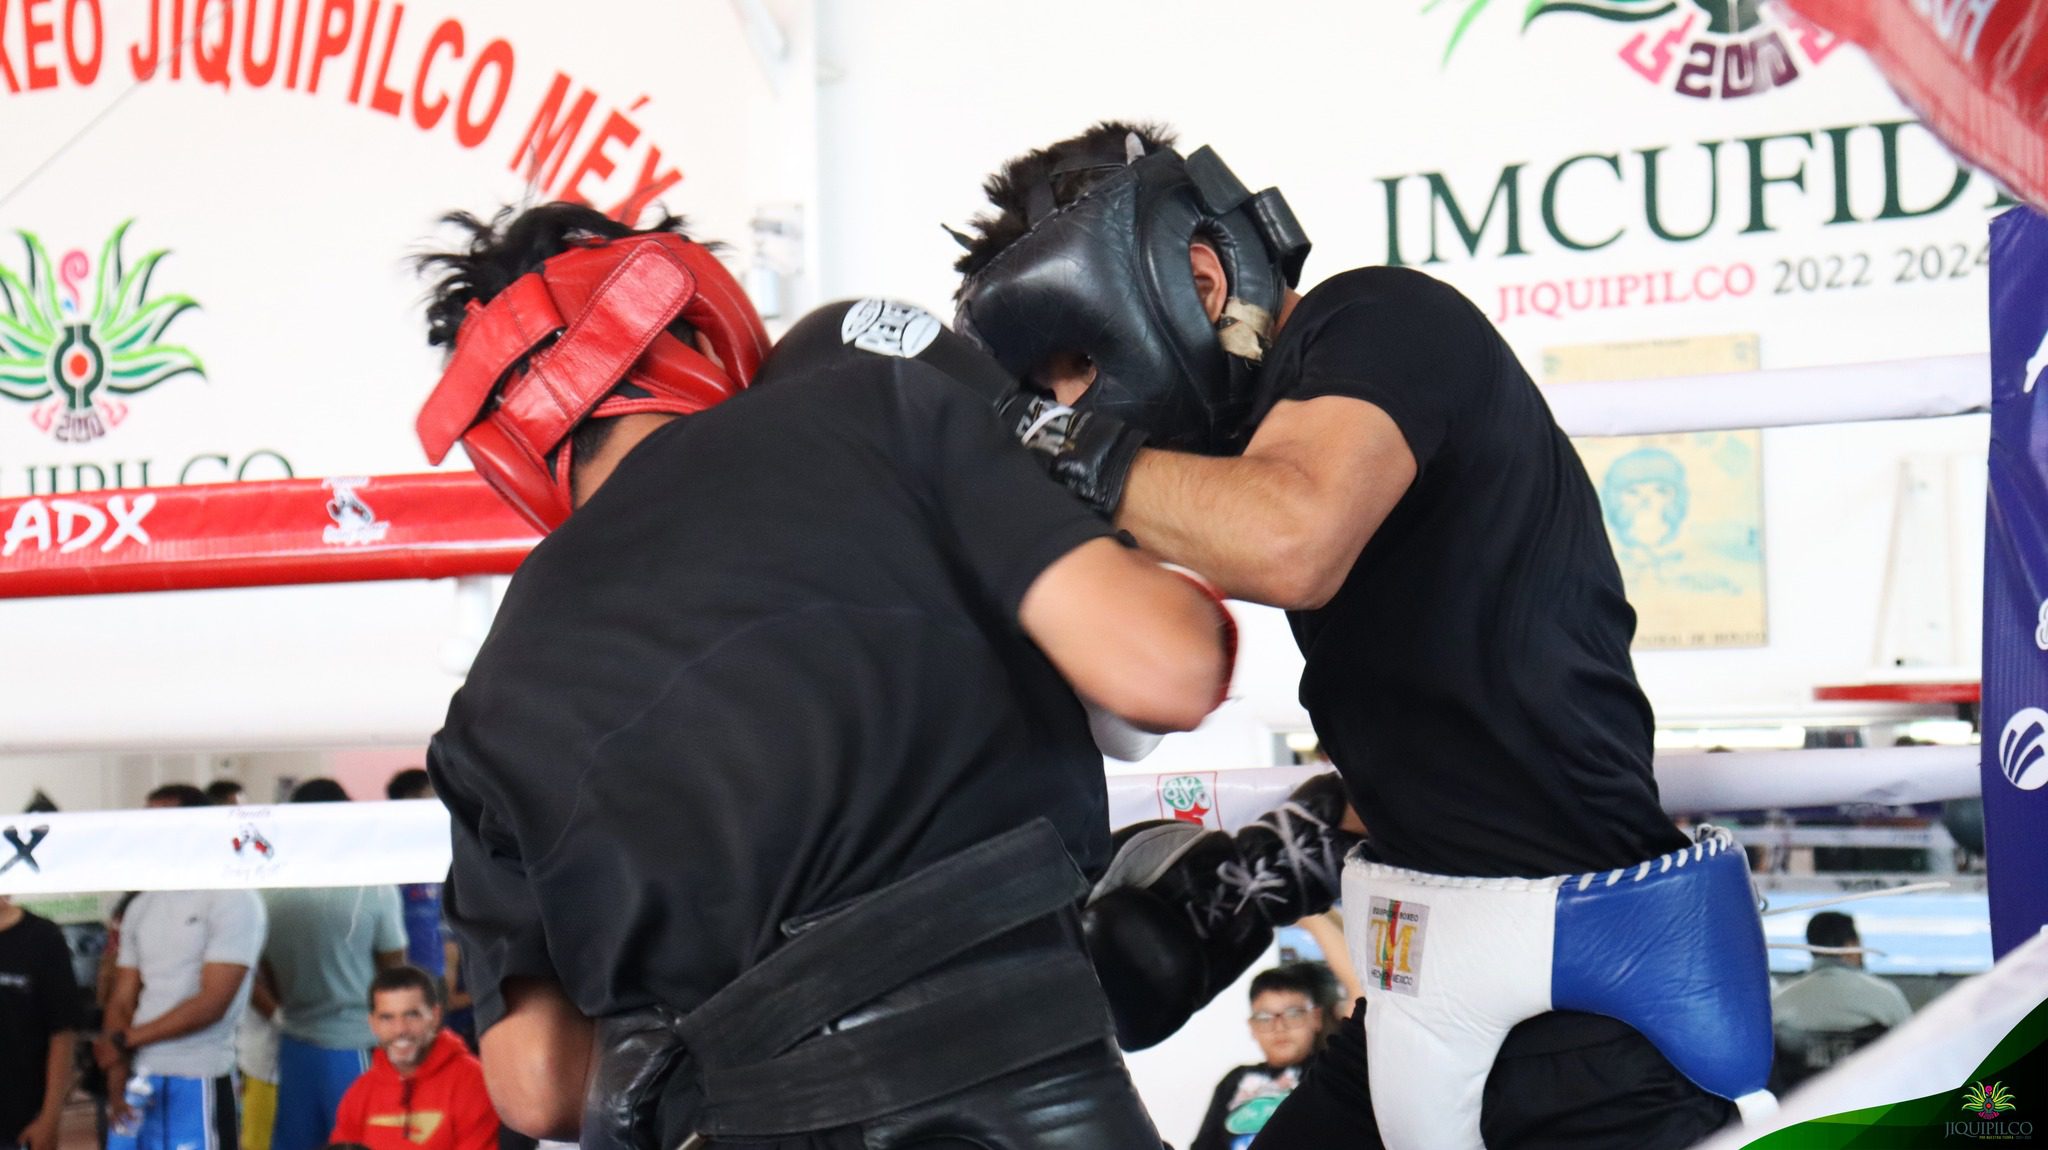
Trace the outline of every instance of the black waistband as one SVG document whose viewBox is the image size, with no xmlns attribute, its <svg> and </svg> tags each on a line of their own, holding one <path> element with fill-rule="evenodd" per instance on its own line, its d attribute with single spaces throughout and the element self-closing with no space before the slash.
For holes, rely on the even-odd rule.
<svg viewBox="0 0 2048 1150">
<path fill-rule="evenodd" d="M 912 1005 L 828 1032 L 830 1025 L 958 957 L 1031 923 L 1076 907 L 1087 887 L 1050 824 L 1041 818 L 941 861 L 819 920 L 672 1026 L 697 1070 L 701 1099 L 697 1130 L 710 1137 L 773 1137 L 854 1124 L 947 1095 L 1107 1036 L 1110 1024 L 1092 968 L 1080 946 L 1050 949 L 1028 962 L 993 963 L 984 977 L 955 981 Z"/>
</svg>

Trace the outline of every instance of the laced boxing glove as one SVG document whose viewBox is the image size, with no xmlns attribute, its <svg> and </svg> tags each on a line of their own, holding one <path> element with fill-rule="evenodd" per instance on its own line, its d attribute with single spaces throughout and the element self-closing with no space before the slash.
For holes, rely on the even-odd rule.
<svg viewBox="0 0 2048 1150">
<path fill-rule="evenodd" d="M 1283 804 L 1233 835 L 1174 820 L 1155 820 L 1123 828 L 1112 838 L 1116 851 L 1083 912 L 1084 933 L 1124 1050 L 1142 1050 L 1166 1039 L 1254 963 L 1272 942 L 1273 929 L 1329 908 L 1340 894 L 1343 857 L 1360 838 L 1338 828 L 1349 802 L 1335 774 L 1325 774 L 1304 782 Z"/>
<path fill-rule="evenodd" d="M 1071 408 L 1042 393 L 1020 389 L 997 400 L 997 413 L 1007 430 L 1039 458 L 1056 480 L 1104 516 L 1111 518 L 1121 500 L 1132 465 L 1147 436 L 1143 431 L 1101 413 Z"/>
</svg>

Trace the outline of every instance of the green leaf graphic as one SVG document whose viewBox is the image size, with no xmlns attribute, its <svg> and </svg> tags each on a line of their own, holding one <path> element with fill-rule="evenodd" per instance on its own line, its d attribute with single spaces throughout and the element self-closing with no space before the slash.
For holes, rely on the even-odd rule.
<svg viewBox="0 0 2048 1150">
<path fill-rule="evenodd" d="M 134 222 L 132 218 L 122 222 L 102 247 L 97 272 L 92 320 L 96 328 L 102 328 L 115 318 L 111 309 L 119 294 L 122 262 L 120 254 L 120 244 L 128 229 Z"/>
<path fill-rule="evenodd" d="M 96 330 L 107 352 L 136 350 L 138 345 L 146 346 L 156 343 L 173 320 L 184 311 L 198 307 L 197 302 L 183 295 L 167 295 L 150 302 L 147 306 L 121 322 L 119 326 Z"/>
<path fill-rule="evenodd" d="M 165 345 L 155 345 L 141 352 L 109 355 L 107 390 L 119 394 L 133 394 L 155 386 L 174 376 L 188 372 L 204 376 L 203 363 L 187 348 Z"/>
<path fill-rule="evenodd" d="M 36 296 L 33 290 L 12 270 L 0 264 L 0 288 L 5 290 L 10 314 L 22 321 L 32 330 L 53 339 L 57 331 L 54 324 L 36 304 Z"/>
<path fill-rule="evenodd" d="M 1531 0 L 1524 14 L 1524 29 L 1539 16 L 1566 12 L 1584 14 L 1611 21 L 1636 22 L 1658 18 L 1671 12 L 1677 7 L 1676 0 Z"/>
</svg>

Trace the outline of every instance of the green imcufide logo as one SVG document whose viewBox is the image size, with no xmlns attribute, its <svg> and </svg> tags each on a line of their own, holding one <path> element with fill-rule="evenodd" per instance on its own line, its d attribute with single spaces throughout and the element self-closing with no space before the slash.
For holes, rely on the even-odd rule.
<svg viewBox="0 0 2048 1150">
<path fill-rule="evenodd" d="M 102 436 L 125 419 L 128 409 L 120 397 L 138 394 L 183 373 L 205 374 L 201 360 L 187 348 L 162 342 L 176 317 L 199 305 L 192 298 L 176 293 L 149 298 L 150 280 L 167 250 L 152 251 L 131 268 L 125 266 L 120 246 L 132 220 L 123 222 L 104 243 L 96 265 L 82 250 L 72 250 L 53 263 L 38 235 L 17 230 L 27 252 L 26 275 L 0 263 L 0 300 L 7 314 L 0 316 L 0 397 L 29 404 L 32 425 L 63 442 L 85 442 Z M 93 299 L 83 298 L 90 279 Z"/>
</svg>

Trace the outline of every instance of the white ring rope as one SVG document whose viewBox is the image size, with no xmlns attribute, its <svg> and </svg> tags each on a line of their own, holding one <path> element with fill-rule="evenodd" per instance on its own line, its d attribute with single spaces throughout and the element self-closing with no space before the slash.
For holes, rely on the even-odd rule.
<svg viewBox="0 0 2048 1150">
<path fill-rule="evenodd" d="M 413 801 L 0 816 L 0 893 L 19 894 L 128 890 L 361 885 L 437 881 L 445 876 L 451 858 L 446 813 L 437 801 Z M 1675 812 L 1722 811 L 1863 803 L 1904 804 L 1976 795 L 1978 751 L 1970 746 L 1659 755 L 1655 768 L 1666 808 Z M 1233 831 L 1283 804 L 1295 786 L 1325 768 L 1304 766 L 1115 776 L 1107 779 L 1111 826 L 1177 816 Z"/>
<path fill-rule="evenodd" d="M 1541 388 L 1556 421 L 1571 436 L 1611 436 L 1795 426 L 1941 417 L 1989 410 L 1990 369 L 1987 355 L 1968 355 L 1861 364 L 1772 370 L 1652 380 L 1555 384 Z"/>
</svg>

